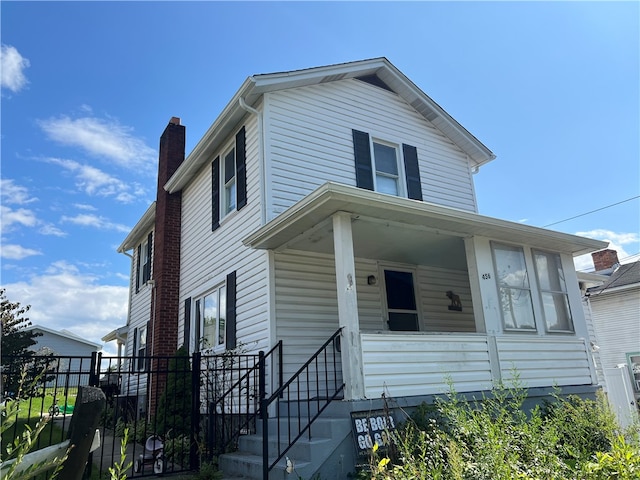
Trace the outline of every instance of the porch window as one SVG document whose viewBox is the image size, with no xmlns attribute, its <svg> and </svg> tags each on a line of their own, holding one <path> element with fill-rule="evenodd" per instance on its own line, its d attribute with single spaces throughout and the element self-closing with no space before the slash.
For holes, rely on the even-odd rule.
<svg viewBox="0 0 640 480">
<path fill-rule="evenodd" d="M 196 334 L 199 341 L 199 350 L 224 346 L 226 337 L 226 286 L 222 285 L 206 295 L 196 300 L 195 304 Z"/>
<path fill-rule="evenodd" d="M 560 255 L 552 253 L 537 251 L 533 251 L 536 273 L 547 331 L 552 332 L 573 332 L 573 327 L 566 286 Z"/>
<path fill-rule="evenodd" d="M 498 244 L 492 244 L 496 275 L 499 291 L 504 328 L 508 330 L 526 330 L 531 331 L 536 330 L 531 293 L 523 248 Z"/>
</svg>

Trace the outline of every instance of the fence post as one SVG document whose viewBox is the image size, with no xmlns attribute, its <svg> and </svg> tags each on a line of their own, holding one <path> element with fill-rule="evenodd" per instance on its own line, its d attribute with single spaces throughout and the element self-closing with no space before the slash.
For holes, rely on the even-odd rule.
<svg viewBox="0 0 640 480">
<path fill-rule="evenodd" d="M 90 365 L 89 386 L 99 386 L 100 368 L 102 353 L 100 352 L 92 352 L 91 357 Z"/>
<path fill-rule="evenodd" d="M 259 355 L 259 387 L 260 409 L 260 415 L 262 422 L 262 449 L 263 463 L 262 461 L 263 480 L 268 480 L 269 472 L 268 439 L 268 417 L 267 410 L 266 387 L 266 370 L 264 352 L 260 350 Z"/>
<path fill-rule="evenodd" d="M 195 352 L 192 356 L 192 377 L 191 386 L 192 390 L 191 395 L 192 400 L 191 411 L 191 427 L 190 450 L 190 466 L 191 470 L 197 470 L 199 466 L 198 446 L 200 437 L 200 381 L 201 353 L 199 352 Z"/>
</svg>

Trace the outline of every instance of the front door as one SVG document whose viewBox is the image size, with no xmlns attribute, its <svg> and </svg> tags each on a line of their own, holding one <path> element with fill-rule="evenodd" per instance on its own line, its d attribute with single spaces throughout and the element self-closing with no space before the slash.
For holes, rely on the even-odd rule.
<svg viewBox="0 0 640 480">
<path fill-rule="evenodd" d="M 384 270 L 384 275 L 385 283 L 389 330 L 394 331 L 418 331 L 419 327 L 418 314 L 415 293 L 413 273 L 408 271 Z"/>
</svg>

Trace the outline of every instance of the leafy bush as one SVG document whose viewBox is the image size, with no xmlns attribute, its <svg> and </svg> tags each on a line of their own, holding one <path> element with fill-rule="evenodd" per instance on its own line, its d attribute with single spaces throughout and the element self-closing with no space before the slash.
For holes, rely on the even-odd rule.
<svg viewBox="0 0 640 480">
<path fill-rule="evenodd" d="M 556 399 L 544 409 L 537 406 L 528 412 L 523 408 L 528 392 L 519 386 L 516 378 L 514 386 L 497 388 L 480 400 L 469 400 L 459 397 L 452 388 L 446 399 L 437 400 L 433 405 L 423 404 L 417 408 L 412 417 L 395 432 L 390 432 L 396 454 L 378 459 L 374 445 L 369 471 L 358 476 L 379 480 L 397 480 L 410 478 L 429 479 L 500 480 L 523 479 L 574 479 L 593 480 L 616 479 L 640 479 L 640 444 L 637 433 L 626 438 L 619 435 L 617 425 L 605 398 L 601 396 L 595 401 L 572 396 L 563 399 L 556 395 Z"/>
<path fill-rule="evenodd" d="M 166 385 L 159 401 L 155 423 L 158 434 L 165 436 L 170 435 L 174 436 L 187 435 L 191 432 L 192 386 L 191 367 L 188 353 L 184 346 L 178 349 L 174 357 L 169 360 Z"/>
</svg>

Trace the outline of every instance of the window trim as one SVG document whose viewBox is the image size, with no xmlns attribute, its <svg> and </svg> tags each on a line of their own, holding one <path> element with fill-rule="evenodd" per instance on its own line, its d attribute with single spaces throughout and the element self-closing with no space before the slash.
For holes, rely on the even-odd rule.
<svg viewBox="0 0 640 480">
<path fill-rule="evenodd" d="M 530 274 L 531 266 L 527 257 L 527 252 L 531 250 L 522 245 L 518 245 L 497 241 L 491 241 L 490 244 L 495 281 L 496 289 L 500 310 L 501 323 L 503 331 L 512 333 L 525 334 L 538 334 L 538 314 L 536 305 L 535 296 Z M 501 290 L 503 287 L 500 286 L 500 276 L 498 273 L 498 268 L 496 254 L 496 249 L 501 247 L 512 250 L 519 250 L 522 254 L 526 271 L 526 276 L 528 288 L 513 287 L 509 286 L 504 288 L 514 289 L 529 292 L 530 309 L 533 320 L 533 326 L 528 328 L 520 327 L 513 327 L 507 326 L 504 311 L 502 307 Z"/>
<path fill-rule="evenodd" d="M 211 188 L 212 216 L 211 230 L 214 231 L 218 229 L 223 221 L 228 217 L 232 216 L 234 212 L 241 210 L 247 204 L 246 153 L 246 131 L 245 126 L 242 126 L 235 135 L 227 141 L 214 158 L 211 163 Z M 234 155 L 234 175 L 229 181 L 233 180 L 235 187 L 235 196 L 233 208 L 227 209 L 228 197 L 226 188 L 228 184 L 225 180 L 226 157 L 230 154 L 233 149 Z"/>
<path fill-rule="evenodd" d="M 402 198 L 407 198 L 407 180 L 404 165 L 404 158 L 402 151 L 401 144 L 382 139 L 378 136 L 370 135 L 369 137 L 371 153 L 371 165 L 373 177 L 374 191 L 380 193 L 384 193 Z M 392 176 L 378 170 L 376 161 L 375 146 L 376 144 L 394 149 L 397 173 L 395 178 L 396 182 L 397 192 L 396 196 L 390 193 L 382 192 L 378 187 L 378 177 L 380 176 L 388 178 L 393 178 Z"/>
<path fill-rule="evenodd" d="M 226 304 L 227 300 L 226 292 L 228 283 L 224 280 L 207 289 L 203 293 L 193 297 L 191 304 L 191 322 L 190 332 L 193 331 L 192 338 L 189 339 L 189 350 L 192 352 L 200 352 L 207 351 L 214 352 L 225 351 L 227 342 L 226 328 L 228 327 L 228 322 L 226 318 L 228 309 Z M 216 294 L 217 308 L 218 314 L 215 323 L 215 328 L 213 334 L 214 345 L 205 345 L 205 327 L 204 304 L 205 297 Z M 221 313 L 224 313 L 225 328 L 223 342 L 220 343 L 215 340 L 220 338 L 220 329 Z M 223 300 L 224 302 L 224 312 L 222 310 Z M 224 300 L 222 298 L 222 292 L 224 292 Z"/>
<path fill-rule="evenodd" d="M 545 332 L 551 334 L 574 334 L 575 332 L 574 316 L 571 308 L 571 304 L 568 290 L 566 282 L 566 274 L 562 280 L 564 287 L 564 291 L 546 290 L 542 288 L 536 255 L 541 254 L 549 256 L 555 256 L 564 275 L 564 267 L 562 261 L 561 253 L 531 248 L 531 252 L 536 280 L 536 284 L 538 292 L 538 297 L 542 308 L 541 313 L 543 320 Z M 548 323 L 545 312 L 543 294 L 548 293 L 553 295 L 560 294 L 564 295 L 565 302 L 568 309 L 570 329 L 550 329 Z"/>
</svg>

